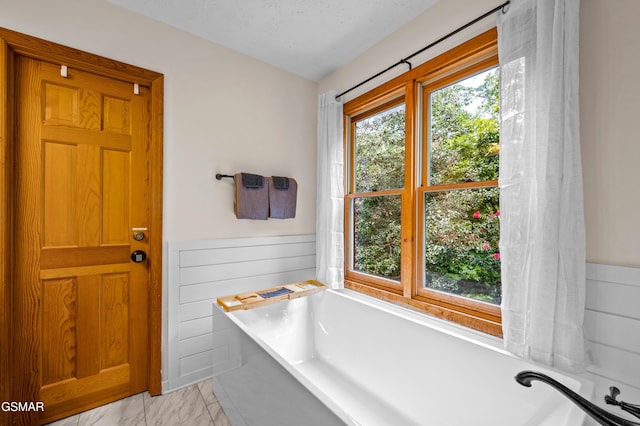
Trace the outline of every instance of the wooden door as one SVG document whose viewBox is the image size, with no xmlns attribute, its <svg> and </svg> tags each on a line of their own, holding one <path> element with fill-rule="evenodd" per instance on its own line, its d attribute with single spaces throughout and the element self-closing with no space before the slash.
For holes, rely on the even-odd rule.
<svg viewBox="0 0 640 426">
<path fill-rule="evenodd" d="M 15 56 L 16 127 L 15 226 L 14 246 L 15 254 L 13 318 L 14 348 L 13 394 L 44 403 L 45 410 L 37 421 L 42 423 L 147 390 L 149 350 L 149 259 L 135 264 L 129 256 L 135 249 L 149 253 L 149 173 L 150 105 L 149 88 L 141 86 L 135 95 L 133 84 L 69 68 L 66 77 L 61 76 L 61 66 L 22 56 Z M 145 234 L 140 242 L 132 237 L 137 230 Z"/>
</svg>

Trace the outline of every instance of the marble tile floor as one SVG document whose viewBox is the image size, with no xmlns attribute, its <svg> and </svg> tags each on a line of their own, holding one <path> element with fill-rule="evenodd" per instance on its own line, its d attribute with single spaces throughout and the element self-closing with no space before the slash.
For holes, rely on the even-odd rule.
<svg viewBox="0 0 640 426">
<path fill-rule="evenodd" d="M 152 397 L 146 392 L 129 397 L 49 424 L 51 426 L 166 426 L 182 425 L 197 426 L 231 426 L 212 390 L 210 379 L 164 395 Z"/>
</svg>

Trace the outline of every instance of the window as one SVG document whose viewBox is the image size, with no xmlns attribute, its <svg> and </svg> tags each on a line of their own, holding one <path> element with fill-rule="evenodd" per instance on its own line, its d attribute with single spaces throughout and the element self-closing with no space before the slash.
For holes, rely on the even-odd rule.
<svg viewBox="0 0 640 426">
<path fill-rule="evenodd" d="M 497 40 L 495 30 L 491 30 L 349 102 L 344 105 L 348 188 L 345 198 L 345 286 L 403 305 L 419 309 L 497 335 L 501 334 L 500 317 L 499 191 L 497 185 L 499 156 Z"/>
<path fill-rule="evenodd" d="M 423 87 L 425 133 L 423 139 L 426 174 L 417 192 L 422 193 L 424 217 L 422 229 L 424 261 L 423 288 L 435 290 L 495 304 L 500 304 L 500 261 L 498 248 L 499 234 L 499 192 L 497 186 L 499 159 L 498 88 L 498 69 L 494 67 L 476 74 L 468 75 L 476 69 L 463 70 L 460 75 L 454 75 L 451 79 L 464 78 L 448 85 L 449 77 Z"/>
<path fill-rule="evenodd" d="M 405 164 L 405 117 L 406 111 L 404 103 L 399 99 L 375 109 L 353 120 L 353 142 L 354 186 L 351 196 L 353 247 L 353 257 L 352 270 L 357 273 L 392 281 L 389 285 L 399 289 L 401 258 L 400 236 L 401 208 L 401 196 L 404 185 Z"/>
</svg>

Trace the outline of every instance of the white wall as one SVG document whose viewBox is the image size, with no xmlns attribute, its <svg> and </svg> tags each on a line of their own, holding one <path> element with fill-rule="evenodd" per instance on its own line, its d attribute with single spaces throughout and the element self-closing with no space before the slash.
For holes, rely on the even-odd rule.
<svg viewBox="0 0 640 426">
<path fill-rule="evenodd" d="M 165 178 L 164 237 L 166 241 L 266 235 L 310 234 L 315 232 L 316 96 L 317 84 L 310 81 L 134 13 L 103 0 L 0 0 L 0 26 L 159 72 L 165 74 Z M 260 221 L 236 220 L 233 211 L 233 186 L 230 180 L 219 182 L 214 177 L 216 172 L 231 174 L 246 171 L 266 175 L 293 176 L 298 182 L 298 206 L 296 219 Z"/>
<path fill-rule="evenodd" d="M 581 7 L 580 89 L 581 127 L 587 248 L 587 261 L 595 263 L 626 266 L 640 266 L 640 221 L 636 218 L 640 208 L 640 192 L 638 188 L 640 181 L 640 136 L 636 127 L 638 123 L 640 91 L 637 74 L 640 64 L 638 49 L 640 45 L 640 26 L 636 23 L 640 13 L 640 2 L 636 0 L 582 0 Z"/>
<path fill-rule="evenodd" d="M 441 0 L 406 25 L 349 63 L 319 82 L 318 94 L 334 89 L 341 92 L 421 49 L 427 45 L 503 3 L 495 0 Z M 495 26 L 495 17 L 489 17 L 409 61 L 415 66 Z M 408 66 L 398 66 L 389 72 L 346 95 L 342 99 L 347 101 L 406 71 Z"/>
</svg>

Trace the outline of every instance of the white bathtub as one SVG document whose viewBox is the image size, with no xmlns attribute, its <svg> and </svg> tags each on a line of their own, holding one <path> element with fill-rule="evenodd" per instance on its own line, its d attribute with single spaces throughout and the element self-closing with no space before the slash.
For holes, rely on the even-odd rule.
<svg viewBox="0 0 640 426">
<path fill-rule="evenodd" d="M 242 356 L 238 366 L 248 369 L 241 377 L 232 370 L 214 377 L 214 390 L 233 424 L 264 425 L 308 425 L 314 418 L 319 425 L 340 424 L 372 426 L 423 425 L 573 426 L 586 424 L 584 412 L 546 384 L 536 382 L 530 389 L 517 384 L 513 377 L 522 370 L 537 370 L 549 375 L 590 400 L 594 391 L 591 383 L 517 359 L 501 349 L 499 340 L 347 290 L 329 290 L 311 296 L 278 303 L 250 310 L 227 313 L 228 318 L 241 330 L 236 345 Z M 306 405 L 302 398 L 315 400 Z M 259 410 L 246 415 L 253 407 Z"/>
</svg>

